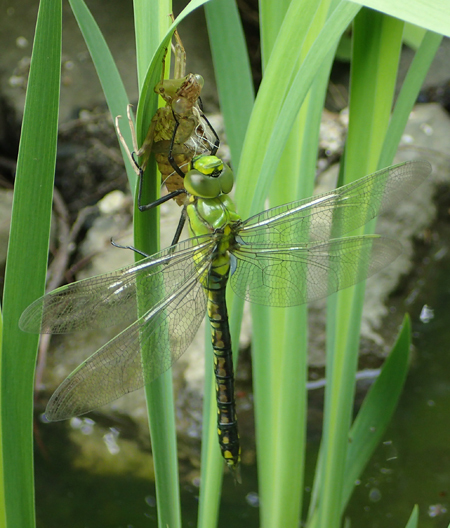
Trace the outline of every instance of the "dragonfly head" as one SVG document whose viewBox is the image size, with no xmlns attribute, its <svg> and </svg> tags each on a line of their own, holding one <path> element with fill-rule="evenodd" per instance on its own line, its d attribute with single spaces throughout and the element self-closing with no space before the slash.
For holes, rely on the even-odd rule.
<svg viewBox="0 0 450 528">
<path fill-rule="evenodd" d="M 211 199 L 216 198 L 222 194 L 228 194 L 232 189 L 234 182 L 234 177 L 230 167 L 223 163 L 221 159 L 215 156 L 207 156 L 203 155 L 195 158 L 191 162 L 189 170 L 184 179 L 184 186 L 189 193 L 194 196 L 205 199 Z"/>
</svg>

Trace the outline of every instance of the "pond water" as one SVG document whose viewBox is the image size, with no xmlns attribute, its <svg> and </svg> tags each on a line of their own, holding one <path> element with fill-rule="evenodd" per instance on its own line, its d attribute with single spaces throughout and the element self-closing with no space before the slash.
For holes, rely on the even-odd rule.
<svg viewBox="0 0 450 528">
<path fill-rule="evenodd" d="M 413 342 L 415 351 L 401 400 L 382 443 L 377 450 L 363 475 L 347 510 L 353 528 L 391 528 L 405 526 L 414 504 L 418 504 L 420 509 L 420 528 L 446 528 L 450 522 L 450 423 L 449 419 L 450 401 L 450 259 L 448 253 L 430 264 L 421 282 L 427 286 L 422 288 L 410 309 L 413 325 Z"/>
</svg>

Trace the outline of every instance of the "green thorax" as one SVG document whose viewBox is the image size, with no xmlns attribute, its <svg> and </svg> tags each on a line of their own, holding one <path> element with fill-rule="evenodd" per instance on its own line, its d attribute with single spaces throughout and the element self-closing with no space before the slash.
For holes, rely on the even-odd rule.
<svg viewBox="0 0 450 528">
<path fill-rule="evenodd" d="M 204 199 L 191 196 L 189 204 L 187 208 L 187 212 L 189 220 L 189 226 L 190 236 L 194 237 L 206 234 L 210 234 L 217 230 L 225 229 L 227 226 L 231 226 L 241 219 L 236 212 L 233 201 L 225 194 L 213 199 Z"/>
</svg>

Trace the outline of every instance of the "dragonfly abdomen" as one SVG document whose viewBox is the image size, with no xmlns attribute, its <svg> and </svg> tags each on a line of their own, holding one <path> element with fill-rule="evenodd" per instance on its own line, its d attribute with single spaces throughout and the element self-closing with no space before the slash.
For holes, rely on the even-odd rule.
<svg viewBox="0 0 450 528">
<path fill-rule="evenodd" d="M 224 274 L 218 273 L 213 267 L 208 278 L 208 284 L 206 288 L 208 295 L 208 316 L 211 326 L 212 344 L 214 352 L 214 372 L 216 380 L 216 396 L 218 412 L 217 421 L 219 443 L 222 455 L 230 469 L 236 474 L 239 465 L 241 452 L 236 413 L 235 398 L 234 375 L 231 341 L 225 295 L 229 270 Z"/>
</svg>

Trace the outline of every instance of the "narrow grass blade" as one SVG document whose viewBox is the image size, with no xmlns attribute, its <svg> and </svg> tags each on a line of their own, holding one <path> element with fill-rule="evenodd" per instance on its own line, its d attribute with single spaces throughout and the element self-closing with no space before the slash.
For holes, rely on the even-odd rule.
<svg viewBox="0 0 450 528">
<path fill-rule="evenodd" d="M 19 149 L 10 235 L 8 251 L 3 302 L 3 312 L 4 316 L 1 385 L 1 406 L 3 459 L 6 527 L 35 527 L 33 479 L 33 390 L 35 358 L 32 352 L 37 350 L 38 336 L 21 332 L 18 327 L 18 320 L 23 310 L 44 292 L 47 262 L 56 149 L 61 59 L 61 3 L 50 0 L 41 0 L 35 34 Z"/>
<path fill-rule="evenodd" d="M 381 169 L 388 166 L 392 163 L 408 119 L 431 64 L 442 41 L 442 35 L 427 31 L 419 47 L 409 68 L 396 102 L 387 133 L 385 138 L 379 163 L 377 168 Z"/>
<path fill-rule="evenodd" d="M 126 110 L 129 100 L 123 83 L 111 53 L 103 36 L 95 20 L 83 0 L 68 0 L 82 33 L 97 72 L 113 121 L 119 115 L 126 116 Z M 130 166 L 126 163 L 126 169 L 130 187 L 134 191 L 136 184 L 136 175 Z M 128 126 L 123 126 L 122 132 L 128 144 L 131 144 L 131 134 Z M 127 159 L 121 143 L 119 142 L 123 158 Z"/>
<path fill-rule="evenodd" d="M 417 528 L 418 526 L 419 509 L 417 504 L 416 504 L 413 509 L 410 517 L 405 528 Z M 450 528 L 450 524 L 449 527 Z"/>
<path fill-rule="evenodd" d="M 252 342 L 253 382 L 255 401 L 255 420 L 258 450 L 258 476 L 261 501 L 261 527 L 278 525 L 281 513 L 284 518 L 294 519 L 294 525 L 298 522 L 299 495 L 296 491 L 296 483 L 289 489 L 296 498 L 286 507 L 287 497 L 273 494 L 277 490 L 281 490 L 286 468 L 278 457 L 278 448 L 285 447 L 277 418 L 284 412 L 280 408 L 279 377 L 289 363 L 283 361 L 284 338 L 278 344 L 279 355 L 278 362 L 274 362 L 272 339 L 278 335 L 276 329 L 284 328 L 283 310 L 271 310 L 267 308 L 252 306 L 253 332 L 254 337 Z M 265 149 L 265 137 L 269 134 L 289 86 L 289 80 L 298 69 L 300 51 L 312 19 L 318 7 L 319 2 L 309 2 L 307 6 L 300 2 L 278 3 L 276 7 L 276 17 L 268 17 L 271 12 L 271 2 L 261 2 L 261 39 L 265 60 L 262 65 L 264 76 L 258 94 L 258 105 L 254 107 L 246 141 L 247 146 L 252 142 L 251 138 L 259 123 L 258 139 L 253 146 L 252 156 L 256 151 L 261 155 Z M 283 166 L 277 174 L 278 178 L 296 178 L 298 171 L 298 128 L 290 136 L 291 148 L 286 148 Z M 240 165 L 238 187 L 250 189 L 257 182 L 259 168 L 249 166 L 248 159 L 243 171 Z M 241 193 L 246 196 L 244 204 L 237 189 L 238 210 L 245 218 L 249 213 L 249 194 Z M 295 193 L 294 188 L 287 189 L 282 181 L 278 180 L 282 192 Z M 291 374 L 302 369 L 302 361 L 295 361 L 295 368 L 290 369 Z M 238 314 L 240 310 L 236 308 L 240 301 L 236 299 L 233 308 L 233 315 Z M 293 397 L 300 408 L 304 407 L 301 399 L 297 399 L 295 391 Z M 290 468 L 298 467 L 296 455 L 291 461 Z M 299 437 L 295 434 L 289 438 L 292 443 Z M 303 451 L 295 451 L 300 457 L 300 467 Z M 302 11 L 302 18 L 296 17 L 295 13 Z M 282 198 L 280 192 L 275 200 Z M 300 380 L 306 376 L 299 373 Z M 272 77 L 273 85 L 267 82 Z M 296 423 L 302 422 L 301 418 Z"/>
<path fill-rule="evenodd" d="M 218 2 L 211 2 L 205 5 L 205 12 L 212 54 L 221 110 L 224 120 L 228 143 L 230 148 L 234 171 L 237 173 L 243 144 L 255 97 L 249 59 L 241 22 L 235 0 L 222 0 Z"/>
<path fill-rule="evenodd" d="M 277 39 L 287 11 L 291 2 L 288 0 L 281 0 L 276 3 L 265 0 L 259 2 L 260 24 L 261 50 L 263 76 L 271 54 L 274 45 Z"/>
<path fill-rule="evenodd" d="M 153 452 L 157 495 L 158 527 L 172 526 L 176 528 L 181 526 L 181 510 L 179 490 L 178 465 L 172 379 L 171 371 L 168 371 L 152 383 L 146 384 L 145 389 L 150 432 Z M 161 63 L 152 62 L 149 69 L 150 59 L 155 53 L 171 22 L 168 15 L 172 10 L 171 2 L 166 0 L 151 2 L 135 0 L 136 48 L 140 95 L 139 102 L 141 102 L 144 80 L 149 70 L 159 81 L 161 73 Z M 159 211 L 154 210 L 147 213 L 140 213 L 135 204 L 134 227 L 135 246 L 149 254 L 155 253 L 159 248 Z M 158 198 L 160 185 L 155 163 L 150 163 L 145 175 L 143 194 L 144 204 Z M 157 97 L 153 90 L 150 103 L 152 114 L 156 111 Z M 170 68 L 170 53 L 167 58 L 167 68 Z M 142 133 L 138 140 L 140 145 L 143 138 Z M 139 260 L 141 256 L 137 255 L 135 260 Z M 138 131 L 143 128 L 138 126 Z"/>
<path fill-rule="evenodd" d="M 260 321 L 254 318 L 254 376 L 257 369 L 255 365 L 262 364 L 261 368 L 269 370 L 272 381 L 272 391 L 265 390 L 273 399 L 276 405 L 275 409 L 263 408 L 261 420 L 265 420 L 269 436 L 274 438 L 274 444 L 270 452 L 276 456 L 261 456 L 272 468 L 273 478 L 269 480 L 269 498 L 264 503 L 273 503 L 272 516 L 267 519 L 264 526 L 299 524 L 302 507 L 302 494 L 306 435 L 307 393 L 306 389 L 308 348 L 308 313 L 305 305 L 284 310 L 269 309 L 267 318 Z M 302 198 L 313 193 L 316 155 L 318 149 L 319 127 L 332 58 L 330 57 L 319 73 L 311 91 L 306 99 L 299 116 L 299 131 L 309 131 L 305 134 L 298 133 L 300 143 L 291 142 L 291 137 L 279 166 L 276 182 L 280 182 L 277 196 L 282 189 L 286 196 L 278 201 L 286 203 L 294 198 Z M 284 162 L 287 158 L 296 159 L 293 151 L 298 148 L 301 143 L 301 156 L 295 169 Z M 265 331 L 260 327 L 265 324 L 271 327 L 271 335 L 268 341 L 264 342 Z M 290 181 L 283 182 L 279 175 L 281 171 L 292 176 Z M 252 307 L 252 314 L 261 312 L 263 307 Z M 263 337 L 259 343 L 259 331 Z M 260 510 L 265 513 L 266 505 Z M 293 179 L 298 173 L 297 180 Z"/>
<path fill-rule="evenodd" d="M 355 21 L 355 31 L 352 62 L 352 88 L 350 104 L 350 112 L 349 133 L 346 147 L 345 170 L 345 179 L 344 183 L 348 183 L 374 171 L 378 168 L 378 164 L 389 122 L 401 48 L 403 26 L 402 22 L 366 9 L 361 11 Z M 368 30 L 370 38 L 368 42 Z"/>
<path fill-rule="evenodd" d="M 252 306 L 254 336 L 252 350 L 258 450 L 258 461 L 261 501 L 261 526 L 292 526 L 300 523 L 304 468 L 307 395 L 306 389 L 308 332 L 306 306 L 283 310 Z M 331 55 L 316 77 L 313 88 L 305 99 L 286 145 L 269 194 L 271 206 L 311 195 L 313 190 L 320 123 L 331 61 Z M 295 74 L 326 21 L 329 5 L 322 1 L 307 31 Z M 265 56 L 269 56 L 273 43 L 264 33 L 265 25 L 271 25 L 270 19 L 260 25 L 265 45 Z"/>
</svg>

